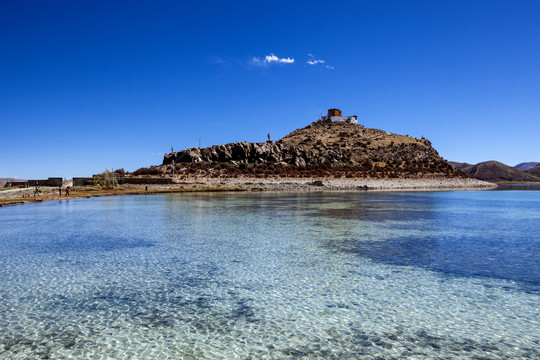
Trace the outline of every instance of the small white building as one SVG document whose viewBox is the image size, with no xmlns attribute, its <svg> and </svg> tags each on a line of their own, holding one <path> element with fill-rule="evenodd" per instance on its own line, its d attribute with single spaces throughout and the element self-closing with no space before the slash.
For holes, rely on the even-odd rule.
<svg viewBox="0 0 540 360">
<path fill-rule="evenodd" d="M 329 120 L 333 122 L 343 122 L 355 124 L 358 124 L 357 116 L 356 115 L 350 116 L 342 116 L 341 110 L 337 109 L 329 109 L 328 111 L 328 115 L 326 116 L 322 116 L 322 120 Z"/>
</svg>

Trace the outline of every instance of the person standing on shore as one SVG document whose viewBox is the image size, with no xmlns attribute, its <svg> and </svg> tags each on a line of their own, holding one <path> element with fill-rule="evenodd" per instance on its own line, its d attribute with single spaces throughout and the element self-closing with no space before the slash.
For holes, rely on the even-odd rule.
<svg viewBox="0 0 540 360">
<path fill-rule="evenodd" d="M 59 195 L 61 198 L 62 194 L 62 186 L 59 186 Z"/>
<path fill-rule="evenodd" d="M 70 187 L 69 185 L 66 189 L 66 197 L 69 197 L 70 195 Z"/>
<path fill-rule="evenodd" d="M 39 185 L 36 184 L 35 186 L 34 197 L 37 195 L 39 198 Z"/>
</svg>

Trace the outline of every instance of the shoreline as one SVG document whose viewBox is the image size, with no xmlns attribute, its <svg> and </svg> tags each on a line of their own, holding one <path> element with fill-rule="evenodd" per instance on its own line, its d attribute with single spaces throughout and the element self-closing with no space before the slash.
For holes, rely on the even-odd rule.
<svg viewBox="0 0 540 360">
<path fill-rule="evenodd" d="M 175 184 L 161 185 L 148 185 L 148 191 L 145 190 L 145 184 L 139 185 L 119 185 L 112 189 L 103 189 L 92 186 L 81 186 L 73 187 L 70 196 L 66 198 L 64 190 L 61 198 L 56 187 L 41 187 L 39 196 L 33 197 L 34 188 L 20 188 L 0 190 L 0 207 L 65 200 L 107 196 L 204 192 L 274 191 L 293 192 L 336 191 L 447 191 L 470 190 L 484 190 L 495 189 L 499 185 L 471 178 L 431 178 L 409 179 L 404 178 L 388 179 L 357 178 L 353 179 L 339 178 L 244 178 L 197 178 L 186 180 L 176 180 Z"/>
<path fill-rule="evenodd" d="M 385 191 L 416 191 L 463 190 L 494 189 L 499 185 L 471 178 L 423 178 L 417 179 L 397 178 L 393 179 L 355 178 L 353 179 L 341 178 L 228 178 L 224 179 L 214 178 L 199 179 L 199 183 L 214 187 L 220 186 L 245 188 L 246 190 L 273 191 Z"/>
</svg>

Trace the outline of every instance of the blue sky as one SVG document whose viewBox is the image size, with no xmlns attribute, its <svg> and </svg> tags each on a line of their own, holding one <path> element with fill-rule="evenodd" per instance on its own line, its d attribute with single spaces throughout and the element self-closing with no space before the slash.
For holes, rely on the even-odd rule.
<svg viewBox="0 0 540 360">
<path fill-rule="evenodd" d="M 130 170 L 161 163 L 164 152 L 198 146 L 199 138 L 203 146 L 240 141 L 265 141 L 269 132 L 274 140 L 315 120 L 330 107 L 338 107 L 347 115 L 358 115 L 361 125 L 428 139 L 445 159 L 473 163 L 494 159 L 512 165 L 525 161 L 540 161 L 540 2 L 536 1 L 270 1 L 181 2 L 177 1 L 2 1 L 0 5 L 0 177 L 30 178 L 88 176 L 108 168 Z"/>
</svg>

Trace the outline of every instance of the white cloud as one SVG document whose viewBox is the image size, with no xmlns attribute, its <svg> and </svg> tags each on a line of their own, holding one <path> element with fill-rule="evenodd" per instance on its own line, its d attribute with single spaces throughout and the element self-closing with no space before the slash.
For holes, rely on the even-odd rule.
<svg viewBox="0 0 540 360">
<path fill-rule="evenodd" d="M 310 65 L 314 66 L 318 64 L 325 64 L 325 60 L 319 59 L 315 59 L 314 55 L 310 53 L 308 53 L 309 60 L 306 63 Z M 333 70 L 334 68 L 334 67 L 330 65 L 326 65 L 325 68 L 328 69 Z"/>
<path fill-rule="evenodd" d="M 307 64 L 312 65 L 322 64 L 326 62 L 325 61 L 321 59 L 315 59 L 314 55 L 310 53 L 308 53 L 308 57 L 310 58 L 307 62 Z"/>
<path fill-rule="evenodd" d="M 275 55 L 276 54 L 271 53 L 271 54 L 266 56 L 264 62 L 267 63 L 277 62 L 280 63 L 294 63 L 295 60 L 292 58 L 280 58 Z"/>
<path fill-rule="evenodd" d="M 284 58 L 280 58 L 273 53 L 269 54 L 271 55 L 266 55 L 263 61 L 260 57 L 253 57 L 252 59 L 252 63 L 256 65 L 267 65 L 275 62 L 276 63 L 281 63 L 290 64 L 294 63 L 295 59 L 290 57 Z"/>
<path fill-rule="evenodd" d="M 251 60 L 252 63 L 256 65 L 263 65 L 263 63 L 259 57 L 253 57 Z"/>
<path fill-rule="evenodd" d="M 274 63 L 279 64 L 291 64 L 295 63 L 295 59 L 290 57 L 282 58 L 279 57 L 273 53 L 271 53 L 263 58 L 259 57 L 251 57 L 251 64 L 253 65 L 266 67 Z M 334 66 L 326 64 L 326 61 L 322 59 L 316 59 L 313 54 L 309 53 L 308 55 L 309 59 L 305 63 L 311 66 L 316 66 L 320 65 L 329 70 L 334 70 Z"/>
</svg>

